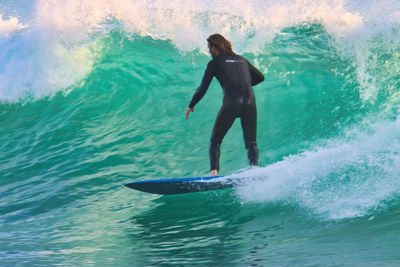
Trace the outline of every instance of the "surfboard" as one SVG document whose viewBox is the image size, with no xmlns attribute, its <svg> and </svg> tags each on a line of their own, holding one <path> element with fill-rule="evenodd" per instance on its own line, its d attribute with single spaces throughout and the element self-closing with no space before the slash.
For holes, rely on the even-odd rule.
<svg viewBox="0 0 400 267">
<path fill-rule="evenodd" d="M 237 180 L 233 178 L 229 177 L 219 176 L 214 176 L 210 177 L 204 177 L 182 178 L 152 180 L 138 181 L 125 184 L 128 187 L 137 190 L 149 193 L 167 195 L 198 192 L 228 188 L 232 187 L 236 184 Z"/>
</svg>

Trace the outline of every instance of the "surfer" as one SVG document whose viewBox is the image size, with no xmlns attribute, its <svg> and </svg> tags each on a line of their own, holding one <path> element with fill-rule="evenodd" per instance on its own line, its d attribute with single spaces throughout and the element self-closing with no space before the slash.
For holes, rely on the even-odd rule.
<svg viewBox="0 0 400 267">
<path fill-rule="evenodd" d="M 211 176 L 217 176 L 220 167 L 219 164 L 220 146 L 224 137 L 233 124 L 236 118 L 240 118 L 243 131 L 243 135 L 250 166 L 257 166 L 259 153 L 256 140 L 257 118 L 257 114 L 255 96 L 252 87 L 253 86 L 265 80 L 262 73 L 248 62 L 245 58 L 233 52 L 231 43 L 224 37 L 219 34 L 214 34 L 207 37 L 209 52 L 212 59 L 207 66 L 201 83 L 195 92 L 186 111 L 186 119 L 188 119 L 190 112 L 193 112 L 195 106 L 202 98 L 205 94 L 214 76 L 217 78 L 222 88 L 224 97 L 222 106 L 219 111 L 214 124 L 211 137 L 209 151 Z"/>
</svg>

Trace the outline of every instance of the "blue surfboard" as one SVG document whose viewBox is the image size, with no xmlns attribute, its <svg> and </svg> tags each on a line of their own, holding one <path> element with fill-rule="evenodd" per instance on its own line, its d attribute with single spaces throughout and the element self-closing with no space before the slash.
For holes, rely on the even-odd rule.
<svg viewBox="0 0 400 267">
<path fill-rule="evenodd" d="M 202 177 L 186 178 L 164 179 L 154 180 L 138 181 L 125 184 L 128 187 L 137 190 L 149 193 L 166 195 L 186 193 L 200 192 L 204 191 L 221 189 L 233 187 L 238 180 L 230 177 L 218 176 L 213 176 L 211 177 Z"/>
</svg>

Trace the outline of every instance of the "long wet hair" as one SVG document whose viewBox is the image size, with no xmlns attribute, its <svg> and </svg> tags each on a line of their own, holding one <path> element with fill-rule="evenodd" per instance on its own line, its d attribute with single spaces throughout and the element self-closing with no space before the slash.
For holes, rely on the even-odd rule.
<svg viewBox="0 0 400 267">
<path fill-rule="evenodd" d="M 210 46 L 215 47 L 216 47 L 220 54 L 223 55 L 235 55 L 235 53 L 233 52 L 231 43 L 225 37 L 220 34 L 216 33 L 217 34 L 213 34 L 208 37 L 207 40 Z"/>
</svg>

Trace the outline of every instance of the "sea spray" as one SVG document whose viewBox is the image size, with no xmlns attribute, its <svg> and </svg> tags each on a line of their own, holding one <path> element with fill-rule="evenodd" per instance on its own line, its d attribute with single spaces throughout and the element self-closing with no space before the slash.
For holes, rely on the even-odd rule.
<svg viewBox="0 0 400 267">
<path fill-rule="evenodd" d="M 206 52 L 204 41 L 210 33 L 221 32 L 232 41 L 236 50 L 241 53 L 250 52 L 263 54 L 266 44 L 270 43 L 283 29 L 305 23 L 320 22 L 328 33 L 338 42 L 337 47 L 346 56 L 353 60 L 360 86 L 360 95 L 366 102 L 376 98 L 379 88 L 370 72 L 370 62 L 374 52 L 369 43 L 383 34 L 393 41 L 398 40 L 394 33 L 399 17 L 395 10 L 377 6 L 373 3 L 364 5 L 345 1 L 309 0 L 276 2 L 272 1 L 249 1 L 243 9 L 243 2 L 235 1 L 226 8 L 224 1 L 213 1 L 209 2 L 187 1 L 183 5 L 181 1 L 103 1 L 90 2 L 77 0 L 63 1 L 36 1 L 33 18 L 25 24 L 20 24 L 17 18 L 2 19 L 2 32 L 8 35 L 20 29 L 27 28 L 24 32 L 2 44 L 1 62 L 4 67 L 0 73 L 2 81 L 1 97 L 2 101 L 12 102 L 27 96 L 32 96 L 36 99 L 66 88 L 83 79 L 89 72 L 99 53 L 95 42 L 110 31 L 110 27 L 121 27 L 127 35 L 136 34 L 153 38 L 171 40 L 173 44 L 184 51 L 199 50 Z M 15 82 L 17 72 L 23 68 L 27 73 L 21 82 Z M 384 17 L 374 14 L 377 7 L 384 13 Z"/>
<path fill-rule="evenodd" d="M 337 140 L 331 139 L 328 144 L 299 154 L 286 157 L 281 161 L 266 167 L 257 168 L 243 172 L 239 176 L 250 179 L 248 183 L 238 189 L 238 195 L 246 202 L 278 202 L 283 204 L 299 206 L 328 219 L 341 219 L 374 214 L 386 201 L 397 198 L 400 192 L 400 183 L 397 177 L 400 156 L 398 152 L 400 148 L 400 124 L 398 118 L 394 121 L 389 121 L 373 124 L 368 132 L 362 132 L 355 130 L 349 130 L 346 138 Z"/>
</svg>

